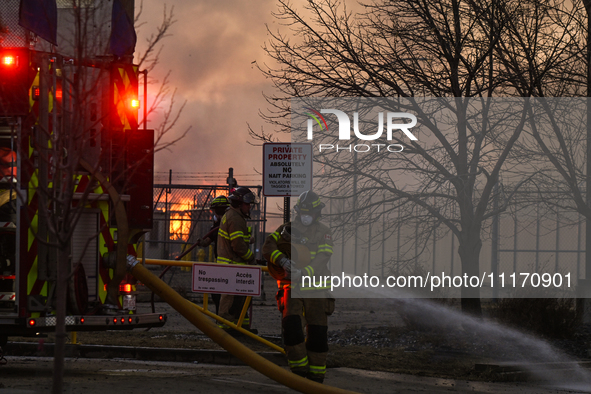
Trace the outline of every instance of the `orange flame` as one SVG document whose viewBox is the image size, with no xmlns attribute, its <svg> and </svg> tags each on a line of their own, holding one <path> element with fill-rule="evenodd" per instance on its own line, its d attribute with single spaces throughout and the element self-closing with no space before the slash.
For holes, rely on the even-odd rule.
<svg viewBox="0 0 591 394">
<path fill-rule="evenodd" d="M 180 202 L 172 203 L 170 218 L 169 231 L 171 240 L 175 240 L 188 241 L 191 224 L 191 216 L 188 211 L 194 208 L 194 204 L 192 198 L 183 198 Z"/>
<path fill-rule="evenodd" d="M 169 226 L 170 240 L 177 240 L 188 242 L 189 234 L 191 227 L 191 214 L 188 212 L 196 208 L 194 199 L 190 197 L 184 197 L 179 200 L 170 204 L 170 222 Z M 227 189 L 221 189 L 216 191 L 216 193 L 209 198 L 212 199 L 218 196 L 223 195 L 227 197 L 229 194 Z"/>
</svg>

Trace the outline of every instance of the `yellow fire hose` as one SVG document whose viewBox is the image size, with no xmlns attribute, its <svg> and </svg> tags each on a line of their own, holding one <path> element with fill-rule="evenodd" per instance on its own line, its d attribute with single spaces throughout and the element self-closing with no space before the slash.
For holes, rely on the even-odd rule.
<svg viewBox="0 0 591 394">
<path fill-rule="evenodd" d="M 250 301 L 252 297 L 247 297 L 246 301 L 243 307 L 238 323 L 235 324 L 207 310 L 208 298 L 207 294 L 204 294 L 203 302 L 203 306 L 201 307 L 193 303 L 192 305 L 208 316 L 213 318 L 219 322 L 227 325 L 233 329 L 242 333 L 273 349 L 285 354 L 285 350 L 269 341 L 243 328 L 242 327 L 242 323 L 246 314 Z M 192 267 L 195 262 L 191 261 L 164 260 L 160 259 L 148 259 L 142 258 L 142 264 L 155 265 L 182 266 L 180 267 Z M 259 267 L 264 271 L 268 271 L 267 267 Z M 214 265 L 219 265 L 216 263 L 210 263 Z"/>
<path fill-rule="evenodd" d="M 276 350 L 284 354 L 285 354 L 285 350 L 278 346 L 256 335 L 249 331 L 244 329 L 240 326 L 220 317 L 206 309 L 206 304 L 202 307 L 193 303 L 191 303 L 194 307 L 204 314 L 215 319 L 220 322 L 227 325 L 232 328 Z"/>
<path fill-rule="evenodd" d="M 201 331 L 225 349 L 251 367 L 259 372 L 283 385 L 303 393 L 316 394 L 357 394 L 350 391 L 317 383 L 294 374 L 282 368 L 249 349 L 223 330 L 219 328 L 194 307 L 191 303 L 178 294 L 164 282 L 139 263 L 135 258 L 128 258 L 128 269 L 134 277 L 163 299 Z"/>
</svg>

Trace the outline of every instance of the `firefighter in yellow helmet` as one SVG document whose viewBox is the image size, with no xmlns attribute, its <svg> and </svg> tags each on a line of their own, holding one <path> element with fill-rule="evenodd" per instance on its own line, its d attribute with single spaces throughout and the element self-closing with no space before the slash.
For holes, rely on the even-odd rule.
<svg viewBox="0 0 591 394">
<path fill-rule="evenodd" d="M 217 248 L 217 262 L 227 264 L 250 264 L 254 263 L 255 257 L 249 246 L 250 240 L 250 233 L 246 221 L 250 216 L 251 205 L 257 202 L 257 196 L 245 187 L 238 187 L 230 193 L 228 198 L 230 202 L 230 207 L 226 212 L 222 218 L 218 233 Z M 246 297 L 223 294 L 220 299 L 219 312 L 219 316 L 225 319 L 233 322 L 237 322 L 244 304 Z M 243 322 L 244 325 L 250 325 L 246 318 Z"/>
<path fill-rule="evenodd" d="M 307 287 L 303 287 L 301 281 L 302 275 L 312 277 L 323 277 L 330 274 L 328 264 L 333 252 L 333 242 L 329 228 L 318 221 L 324 206 L 317 194 L 310 190 L 301 194 L 295 206 L 297 215 L 293 222 L 283 224 L 273 233 L 266 238 L 263 248 L 263 256 L 267 261 L 270 274 L 277 280 L 279 290 L 277 294 L 278 307 L 282 314 L 282 331 L 290 369 L 294 373 L 320 383 L 324 381 L 328 348 L 328 335 L 327 318 L 334 310 L 334 300 L 330 296 L 326 287 L 312 287 L 306 282 Z M 316 298 L 300 298 L 292 296 L 297 287 L 297 292 L 304 291 Z M 306 326 L 307 338 L 304 334 L 303 326 Z"/>
</svg>

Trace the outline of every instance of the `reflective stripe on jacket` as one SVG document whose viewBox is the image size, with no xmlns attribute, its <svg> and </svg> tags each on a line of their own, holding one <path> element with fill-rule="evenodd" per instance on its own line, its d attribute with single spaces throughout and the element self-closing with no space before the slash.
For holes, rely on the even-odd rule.
<svg viewBox="0 0 591 394">
<path fill-rule="evenodd" d="M 281 235 L 285 226 L 290 225 L 297 229 L 302 236 L 299 244 L 306 246 L 310 254 L 310 263 L 303 267 L 297 266 L 302 272 L 302 276 L 316 277 L 316 283 L 320 283 L 319 279 L 331 274 L 328 268 L 328 263 L 333 253 L 333 243 L 331 233 L 329 228 L 320 222 L 316 221 L 309 226 L 303 226 L 298 220 L 294 222 L 283 224 L 274 232 L 269 235 L 266 239 L 262 249 L 263 257 L 270 263 L 269 272 L 278 282 L 279 287 L 283 287 L 291 284 L 291 281 L 278 277 L 273 276 L 274 271 L 273 266 L 278 267 L 280 259 L 284 256 L 291 259 L 291 256 L 286 256 L 284 248 L 280 251 L 279 246 L 282 242 L 286 242 Z M 314 286 L 301 287 L 300 290 L 321 290 L 330 289 L 330 281 L 327 286 L 318 287 Z"/>
<path fill-rule="evenodd" d="M 217 260 L 218 263 L 238 264 L 246 264 L 254 260 L 254 253 L 249 249 L 250 233 L 244 215 L 240 212 L 239 208 L 235 208 L 231 207 L 223 216 L 218 233 L 217 248 L 218 255 Z"/>
</svg>

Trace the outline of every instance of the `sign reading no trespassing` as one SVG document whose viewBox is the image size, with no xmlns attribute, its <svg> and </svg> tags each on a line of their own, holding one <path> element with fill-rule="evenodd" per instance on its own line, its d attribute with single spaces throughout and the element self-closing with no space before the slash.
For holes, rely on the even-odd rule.
<svg viewBox="0 0 591 394">
<path fill-rule="evenodd" d="M 259 296 L 261 287 L 261 268 L 257 266 L 253 266 L 226 264 L 199 264 L 193 264 L 192 292 L 213 293 L 252 296 Z"/>
<path fill-rule="evenodd" d="M 283 197 L 298 196 L 302 193 L 311 189 L 312 185 L 312 145 L 307 143 L 265 143 L 263 146 L 263 195 L 270 197 Z"/>
</svg>

